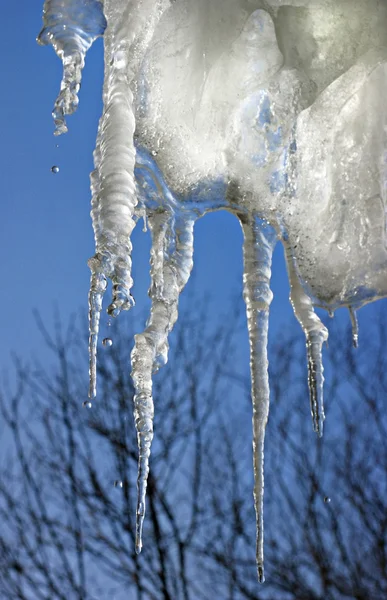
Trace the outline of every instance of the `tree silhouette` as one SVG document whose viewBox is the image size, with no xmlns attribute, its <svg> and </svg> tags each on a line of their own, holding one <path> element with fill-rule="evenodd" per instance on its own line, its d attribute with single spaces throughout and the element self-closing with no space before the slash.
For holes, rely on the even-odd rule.
<svg viewBox="0 0 387 600">
<path fill-rule="evenodd" d="M 255 522 L 252 496 L 251 417 L 248 374 L 240 368 L 234 338 L 241 316 L 219 320 L 218 326 L 209 326 L 205 306 L 200 314 L 186 313 L 175 335 L 170 363 L 155 378 L 155 439 L 152 455 L 143 551 L 138 557 L 134 550 L 135 489 L 137 466 L 137 446 L 132 418 L 132 388 L 129 364 L 131 331 L 124 335 L 112 326 L 113 347 L 101 349 L 99 361 L 99 399 L 90 410 L 81 407 L 87 391 L 84 336 L 73 322 L 65 333 L 58 322 L 51 336 L 40 321 L 41 333 L 56 362 L 54 366 L 25 365 L 15 358 L 16 384 L 14 391 L 4 382 L 0 395 L 3 439 L 7 448 L 0 462 L 0 597 L 9 599 L 50 600 L 263 599 L 272 600 L 387 599 L 387 424 L 383 403 L 387 389 L 386 320 L 381 313 L 357 353 L 351 348 L 351 334 L 342 326 L 333 328 L 325 358 L 327 376 L 327 417 L 325 438 L 318 440 L 312 431 L 307 400 L 305 354 L 301 337 L 285 333 L 270 350 L 272 398 L 266 446 L 265 533 L 267 584 L 257 584 L 255 561 Z"/>
</svg>

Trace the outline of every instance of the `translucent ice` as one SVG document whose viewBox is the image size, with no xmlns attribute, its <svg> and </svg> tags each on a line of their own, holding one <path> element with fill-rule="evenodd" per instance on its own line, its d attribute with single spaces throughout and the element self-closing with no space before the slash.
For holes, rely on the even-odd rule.
<svg viewBox="0 0 387 600">
<path fill-rule="evenodd" d="M 60 93 L 55 103 L 53 114 L 56 128 L 55 136 L 67 131 L 65 116 L 74 112 L 78 104 L 78 93 L 81 82 L 81 76 L 86 52 L 97 37 L 103 34 L 106 26 L 102 0 L 45 0 L 43 19 L 44 25 L 37 39 L 40 44 L 44 45 L 51 44 L 62 61 L 64 70 Z"/>
<path fill-rule="evenodd" d="M 91 259 L 90 320 L 90 397 L 96 394 L 96 357 L 100 312 L 108 278 L 113 282 L 113 298 L 108 311 L 113 317 L 131 306 L 131 232 L 140 216 L 149 223 L 153 241 L 151 260 L 151 315 L 145 331 L 137 337 L 132 356 L 135 416 L 139 448 L 139 465 L 136 550 L 140 550 L 150 449 L 153 433 L 152 373 L 167 361 L 168 335 L 176 320 L 179 295 L 189 277 L 192 264 L 193 222 L 210 210 L 225 209 L 239 217 L 244 231 L 244 284 L 251 353 L 254 459 L 258 575 L 263 581 L 263 446 L 269 403 L 267 364 L 267 329 L 270 300 L 270 267 L 272 250 L 277 239 L 284 245 L 291 289 L 290 300 L 306 337 L 311 410 L 314 430 L 321 436 L 324 417 L 322 348 L 329 334 L 313 309 L 318 305 L 332 312 L 341 305 L 350 308 L 354 345 L 358 339 L 356 309 L 387 294 L 386 213 L 387 167 L 386 112 L 387 80 L 387 3 L 376 0 L 145 0 L 92 0 L 46 0 L 41 43 L 51 43 L 64 62 L 64 79 L 54 111 L 57 133 L 65 132 L 64 115 L 74 111 L 85 54 L 92 41 L 105 30 L 105 65 L 104 110 L 100 121 L 92 180 L 92 214 L 97 254 Z"/>
</svg>

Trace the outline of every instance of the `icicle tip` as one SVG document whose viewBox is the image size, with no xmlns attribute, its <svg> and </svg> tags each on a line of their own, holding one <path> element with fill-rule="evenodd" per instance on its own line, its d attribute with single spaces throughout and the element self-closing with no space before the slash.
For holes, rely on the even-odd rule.
<svg viewBox="0 0 387 600">
<path fill-rule="evenodd" d="M 135 547 L 135 551 L 138 556 L 141 553 L 142 547 L 142 533 L 145 514 L 145 506 L 143 502 L 139 502 L 138 505 L 136 515 L 136 530 Z"/>
<path fill-rule="evenodd" d="M 265 581 L 264 571 L 264 567 L 263 564 L 258 564 L 257 567 L 258 579 L 259 583 L 263 584 Z"/>
</svg>

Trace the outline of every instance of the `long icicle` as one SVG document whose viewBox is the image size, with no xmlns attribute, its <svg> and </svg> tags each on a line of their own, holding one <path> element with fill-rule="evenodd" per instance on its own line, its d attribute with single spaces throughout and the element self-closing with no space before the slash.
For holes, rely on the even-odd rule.
<svg viewBox="0 0 387 600">
<path fill-rule="evenodd" d="M 114 13 L 114 18 L 109 18 L 105 36 L 105 43 L 113 59 L 106 64 L 104 91 L 104 109 L 99 125 L 96 149 L 94 154 L 95 170 L 91 175 L 92 198 L 92 218 L 95 237 L 96 254 L 89 262 L 91 277 L 89 297 L 89 347 L 90 397 L 96 396 L 96 356 L 100 314 L 105 287 L 100 283 L 110 278 L 113 285 L 113 297 L 107 312 L 115 318 L 123 310 L 127 310 L 133 305 L 131 267 L 131 254 L 132 248 L 130 237 L 135 224 L 134 213 L 137 202 L 134 172 L 136 155 L 134 143 L 135 121 L 132 86 L 138 64 L 162 13 L 158 0 L 145 0 L 142 4 L 134 0 L 128 3 L 123 14 Z M 109 17 L 109 2 L 105 2 L 106 17 Z"/>
<path fill-rule="evenodd" d="M 323 344 L 328 340 L 328 331 L 314 311 L 312 301 L 305 291 L 296 272 L 296 268 L 289 244 L 283 239 L 286 254 L 286 258 L 290 288 L 290 300 L 296 317 L 305 333 L 308 365 L 308 381 L 310 397 L 310 401 L 313 424 L 313 428 L 320 438 L 323 434 L 323 423 L 325 419 L 323 397 L 323 386 L 324 380 L 323 371 L 322 350 Z"/>
<path fill-rule="evenodd" d="M 149 293 L 152 301 L 150 317 L 144 332 L 135 336 L 135 344 L 132 354 L 132 377 L 135 389 L 134 404 L 134 414 L 138 441 L 139 455 L 137 489 L 136 538 L 136 552 L 140 553 L 142 546 L 142 530 L 144 521 L 147 481 L 149 470 L 149 459 L 153 434 L 153 425 L 154 407 L 152 393 L 152 373 L 158 370 L 159 366 L 166 363 L 168 351 L 168 335 L 177 320 L 179 296 L 189 278 L 193 263 L 193 231 L 194 217 L 181 215 L 176 218 L 167 211 L 162 213 L 155 213 L 149 217 L 148 222 L 152 235 L 151 266 L 151 287 Z"/>
<path fill-rule="evenodd" d="M 254 218 L 242 224 L 244 235 L 244 297 L 246 305 L 250 350 L 250 365 L 252 382 L 253 426 L 254 496 L 257 528 L 256 549 L 256 555 L 258 578 L 260 582 L 264 583 L 264 531 L 263 508 L 264 484 L 264 442 L 266 425 L 268 420 L 270 395 L 268 371 L 267 345 L 268 337 L 269 310 L 273 295 L 270 289 L 271 266 L 273 250 L 277 240 L 276 232 L 270 225 L 258 218 Z"/>
</svg>

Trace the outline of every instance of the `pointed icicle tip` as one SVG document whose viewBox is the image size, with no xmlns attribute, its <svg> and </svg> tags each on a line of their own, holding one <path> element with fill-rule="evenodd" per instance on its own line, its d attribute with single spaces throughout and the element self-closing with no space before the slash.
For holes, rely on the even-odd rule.
<svg viewBox="0 0 387 600">
<path fill-rule="evenodd" d="M 97 362 L 97 350 L 100 316 L 102 308 L 103 296 L 106 290 L 107 284 L 105 276 L 100 273 L 92 271 L 89 295 L 89 394 L 89 398 L 92 399 L 96 397 Z M 89 260 L 89 265 L 92 269 L 92 265 Z"/>
<path fill-rule="evenodd" d="M 262 565 L 257 565 L 258 580 L 262 585 L 265 581 L 264 570 L 264 566 Z"/>
<path fill-rule="evenodd" d="M 141 553 L 142 547 L 142 534 L 143 526 L 145 515 L 145 505 L 141 500 L 138 504 L 136 515 L 136 530 L 135 547 L 135 551 L 138 556 Z"/>
<path fill-rule="evenodd" d="M 323 435 L 323 424 L 325 417 L 323 399 L 323 388 L 324 378 L 323 374 L 322 349 L 323 345 L 327 340 L 327 333 L 323 328 L 319 331 L 312 331 L 307 334 L 308 373 L 308 381 L 310 396 L 310 401 L 313 424 L 313 429 L 321 439 Z"/>
</svg>

